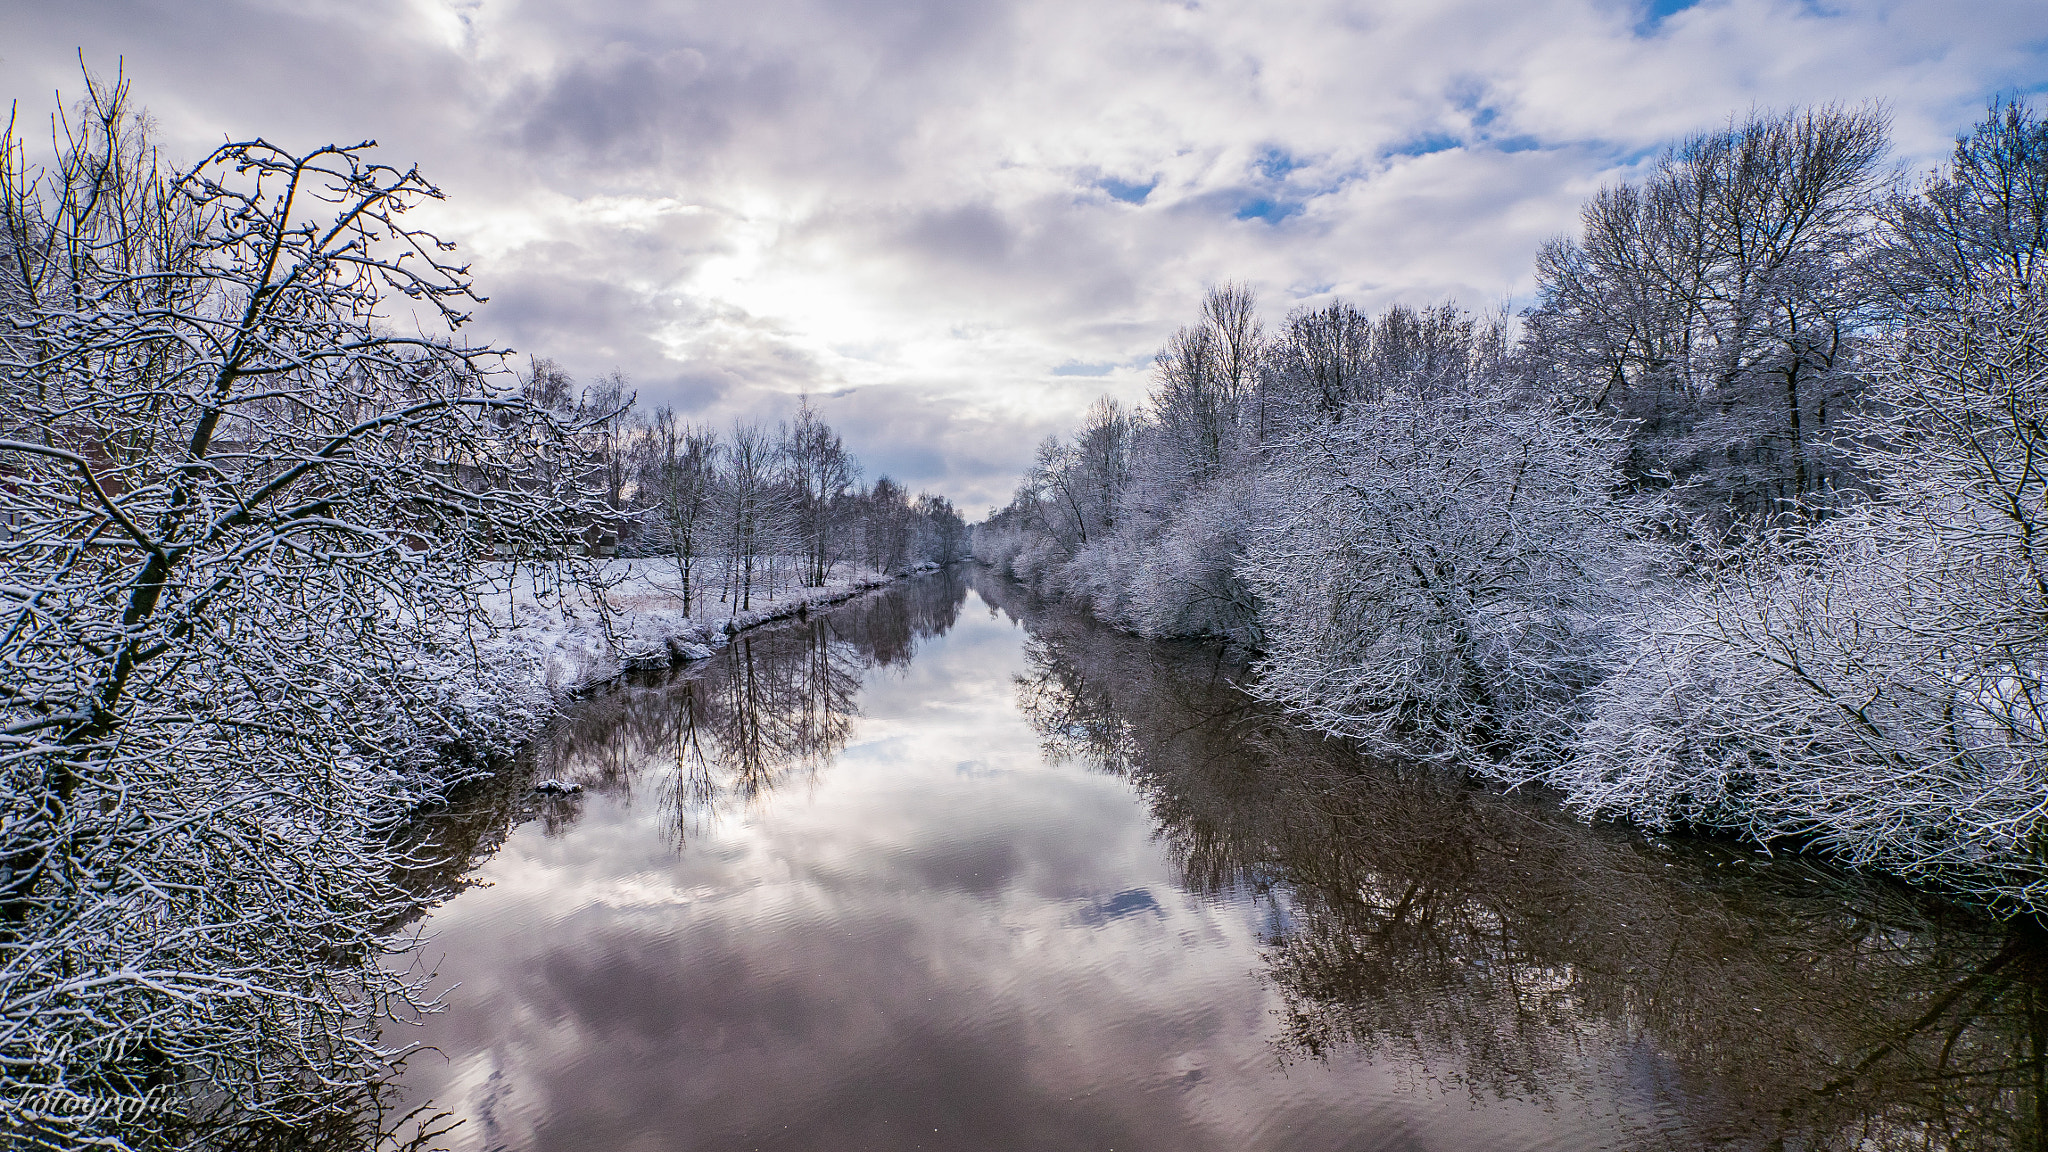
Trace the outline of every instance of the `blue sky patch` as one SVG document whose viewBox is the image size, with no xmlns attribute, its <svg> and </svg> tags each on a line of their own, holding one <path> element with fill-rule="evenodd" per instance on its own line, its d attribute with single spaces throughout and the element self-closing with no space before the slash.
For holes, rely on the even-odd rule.
<svg viewBox="0 0 2048 1152">
<path fill-rule="evenodd" d="M 1269 180 L 1283 180 L 1292 172 L 1307 165 L 1306 161 L 1300 160 L 1283 149 L 1276 147 L 1268 147 L 1253 160 L 1252 167 L 1260 175 Z"/>
<path fill-rule="evenodd" d="M 1432 132 L 1413 137 L 1402 143 L 1388 149 L 1387 154 L 1391 156 L 1421 156 L 1450 150 L 1461 146 L 1464 142 L 1457 137 L 1441 132 Z"/>
<path fill-rule="evenodd" d="M 1476 128 L 1486 128 L 1500 116 L 1500 109 L 1489 100 L 1491 86 L 1484 77 L 1467 75 L 1454 80 L 1447 86 L 1446 93 L 1453 106 L 1469 115 L 1471 124 Z"/>
<path fill-rule="evenodd" d="M 1101 189 L 1113 198 L 1127 203 L 1142 204 L 1159 183 L 1156 177 L 1148 183 L 1140 184 L 1106 177 L 1097 181 L 1095 186 Z"/>
<path fill-rule="evenodd" d="M 1078 911 L 1077 918 L 1083 923 L 1091 927 L 1099 927 L 1111 921 L 1146 912 L 1163 917 L 1164 911 L 1150 892 L 1144 889 L 1133 889 L 1117 893 L 1105 900 L 1096 901 Z"/>
<path fill-rule="evenodd" d="M 1649 0 L 1643 7 L 1643 14 L 1635 26 L 1636 34 L 1645 36 L 1654 33 L 1666 19 L 1697 4 L 1700 0 Z"/>
<path fill-rule="evenodd" d="M 1241 205 L 1234 214 L 1235 218 L 1241 220 L 1257 219 L 1276 224 L 1303 211 L 1305 205 L 1299 201 L 1270 198 L 1257 198 Z"/>
</svg>

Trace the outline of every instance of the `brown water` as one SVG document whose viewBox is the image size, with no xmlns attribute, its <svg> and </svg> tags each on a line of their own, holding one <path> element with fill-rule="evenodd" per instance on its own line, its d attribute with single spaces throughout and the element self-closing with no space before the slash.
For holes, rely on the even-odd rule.
<svg viewBox="0 0 2048 1152">
<path fill-rule="evenodd" d="M 1206 647 L 1149 643 L 1104 630 L 982 573 L 933 575 L 802 623 L 754 633 L 693 674 L 594 697 L 534 752 L 533 771 L 583 781 L 581 797 L 538 799 L 511 780 L 480 791 L 426 830 L 465 863 L 415 878 L 433 907 L 422 957 L 452 984 L 400 1086 L 460 1122 L 441 1142 L 460 1149 L 1277 1149 L 2040 1148 L 2047 972 L 2031 933 L 2013 932 L 1887 885 L 1730 846 L 1654 841 L 1574 823 L 1542 798 L 1502 796 L 1425 769 L 1371 762 L 1277 724 L 1232 686 L 1244 672 Z"/>
</svg>

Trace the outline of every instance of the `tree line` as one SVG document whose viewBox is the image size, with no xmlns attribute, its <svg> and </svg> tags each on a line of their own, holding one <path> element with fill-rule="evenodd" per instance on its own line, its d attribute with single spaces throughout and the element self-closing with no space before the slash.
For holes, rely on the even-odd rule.
<svg viewBox="0 0 2048 1152">
<path fill-rule="evenodd" d="M 579 442 L 585 456 L 584 468 L 600 487 L 604 513 L 591 527 L 589 543 L 603 551 L 673 561 L 685 612 L 714 602 L 730 613 L 746 610 L 781 587 L 823 587 L 842 567 L 862 566 L 888 574 L 967 558 L 966 522 L 945 496 L 910 492 L 885 474 L 864 485 L 862 464 L 804 396 L 793 418 L 772 426 L 756 420 L 738 419 L 725 430 L 689 420 L 669 406 L 640 411 L 626 377 L 615 371 L 583 389 L 553 360 L 534 357 L 523 375 L 522 390 L 531 403 L 590 425 Z"/>
<path fill-rule="evenodd" d="M 1809 847 L 2034 913 L 2048 903 L 2048 760 L 2041 679 L 2048 662 L 2048 443 L 2041 424 L 2048 392 L 2048 127 L 2025 102 L 2000 103 L 1959 139 L 1948 164 L 1912 183 L 1888 175 L 1886 118 L 1877 109 L 1828 107 L 1751 116 L 1671 146 L 1644 179 L 1604 189 L 1583 206 L 1578 234 L 1546 243 L 1536 257 L 1537 302 L 1519 315 L 1475 316 L 1449 303 L 1366 314 L 1343 302 L 1296 310 L 1270 331 L 1244 285 L 1218 286 L 1156 357 L 1152 393 L 1136 410 L 1101 400 L 1071 437 L 1047 439 L 1011 503 L 973 530 L 976 557 L 1143 634 L 1226 637 L 1258 653 L 1256 692 L 1314 728 L 1512 783 L 1546 783 L 1585 815 L 1739 832 L 1770 845 Z"/>
</svg>

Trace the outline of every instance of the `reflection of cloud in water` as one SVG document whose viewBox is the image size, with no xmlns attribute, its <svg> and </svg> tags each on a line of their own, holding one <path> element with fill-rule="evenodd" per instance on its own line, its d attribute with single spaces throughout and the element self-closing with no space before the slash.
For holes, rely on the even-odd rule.
<svg viewBox="0 0 2048 1152">
<path fill-rule="evenodd" d="M 1889 884 L 1865 882 L 1798 858 L 1768 859 L 1726 844 L 1648 843 L 1565 819 L 1550 803 L 1477 789 L 1440 770 L 1364 760 L 1340 744 L 1278 725 L 1230 681 L 1246 673 L 1205 652 L 1134 641 L 1048 609 L 1013 585 L 983 579 L 977 591 L 1022 618 L 1033 634 L 1018 691 L 1049 755 L 1098 766 L 1138 786 L 1187 885 L 1195 891 L 1273 893 L 1274 919 L 1262 929 L 1265 969 L 1285 1002 L 1280 1050 L 1291 1059 L 1352 1059 L 1359 1053 L 1491 1097 L 1547 1100 L 1568 1111 L 1609 1100 L 1639 1147 L 1987 1148 L 2040 1146 L 2047 967 L 2038 929 L 1996 926 Z"/>
<path fill-rule="evenodd" d="M 796 788 L 779 783 L 677 848 L 662 795 L 664 737 L 576 761 L 625 768 L 587 796 L 577 823 L 554 835 L 518 830 L 481 870 L 486 886 L 452 899 L 430 922 L 455 1007 L 422 1031 L 449 1059 L 417 1061 L 407 1092 L 470 1115 L 462 1147 L 577 1148 L 939 1148 L 1370 1148 L 1361 1131 L 1493 1132 L 1509 1148 L 1519 1109 L 1414 1118 L 1392 1078 L 1346 1062 L 1277 1076 L 1268 1042 L 1276 1000 L 1256 979 L 1258 913 L 1250 901 L 1175 898 L 1171 866 L 1123 780 L 1042 760 L 1034 733 L 1016 712 L 1009 677 L 1023 668 L 1016 631 L 976 611 L 907 664 L 864 680 L 844 743 Z M 634 732 L 659 732 L 644 714 Z"/>
<path fill-rule="evenodd" d="M 2012 1088 L 2031 1035 L 2002 972 L 1969 983 L 2000 956 L 2000 938 L 1974 922 L 1941 925 L 1916 901 L 1802 866 L 1753 866 L 1740 854 L 1655 849 L 1435 775 L 1358 762 L 1319 742 L 1290 739 L 1217 682 L 1214 652 L 1145 644 L 1040 610 L 1002 584 L 980 594 L 1030 621 L 1030 643 L 999 613 L 961 610 L 962 583 L 950 576 L 856 606 L 867 616 L 761 635 L 696 685 L 649 683 L 598 702 L 548 755 L 594 787 L 555 823 L 477 835 L 485 884 L 448 901 L 430 921 L 454 1008 L 421 1031 L 445 1055 L 417 1059 L 406 1092 L 467 1114 L 461 1148 L 868 1148 L 1368 1149 L 1692 1147 L 1715 1136 L 1749 1148 L 1771 1136 L 1744 1101 L 1834 1134 L 1861 1130 L 1876 1148 L 1937 1113 L 2008 1143 L 2033 1100 Z M 1935 1026 L 1912 1031 L 1916 1017 L 1961 988 Z M 1825 1095 L 1811 1090 L 1867 1059 L 1873 1066 Z M 691 770 L 709 774 L 704 802 L 682 789 Z M 1956 1029 L 1946 1067 L 1930 1048 Z M 721 717 L 746 706 L 796 715 Z"/>
</svg>

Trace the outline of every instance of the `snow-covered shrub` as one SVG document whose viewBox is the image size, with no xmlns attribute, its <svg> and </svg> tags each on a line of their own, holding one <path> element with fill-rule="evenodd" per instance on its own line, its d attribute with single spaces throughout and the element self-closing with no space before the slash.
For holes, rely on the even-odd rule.
<svg viewBox="0 0 2048 1152">
<path fill-rule="evenodd" d="M 1362 408 L 1337 424 L 1313 426 L 1276 450 L 1266 475 L 1268 516 L 1257 528 L 1238 572 L 1259 599 L 1265 651 L 1255 692 L 1322 730 L 1451 757 L 1538 763 L 1565 742 L 1579 692 L 1597 677 L 1607 629 L 1645 552 L 1631 535 L 1632 509 L 1614 500 L 1620 437 L 1606 422 L 1480 396 L 1436 400 L 1401 395 Z"/>
<path fill-rule="evenodd" d="M 1056 578 L 1070 558 L 1067 551 L 1056 538 L 1046 535 L 1030 537 L 1019 550 L 1013 554 L 1008 563 L 1009 572 L 1017 578 L 1035 586 L 1045 587 L 1048 581 Z"/>
<path fill-rule="evenodd" d="M 1122 530 L 1095 538 L 1063 568 L 1060 592 L 1077 608 L 1116 626 L 1136 629 L 1133 612 L 1136 577 L 1152 547 L 1155 533 L 1141 532 L 1128 523 Z"/>
<path fill-rule="evenodd" d="M 1154 636 L 1204 636 L 1224 638 L 1255 646 L 1260 640 L 1258 607 L 1252 591 L 1237 573 L 1259 512 L 1257 505 L 1258 478 L 1254 472 L 1247 470 L 1223 475 L 1201 487 L 1176 508 L 1174 516 L 1144 548 L 1126 550 L 1139 561 L 1121 586 L 1129 589 L 1121 614 L 1137 632 Z"/>
<path fill-rule="evenodd" d="M 1573 761 L 1556 776 L 1580 809 L 1658 824 L 1684 822 L 1817 846 L 1842 856 L 2036 910 L 2048 906 L 2042 835 L 2048 800 L 2043 671 L 2048 665 L 2048 304 L 2039 289 L 1998 298 L 1976 298 L 1891 340 L 1875 387 L 1881 406 L 1859 420 L 1859 457 L 1879 482 L 1882 497 L 1800 536 L 1767 536 L 1716 585 L 1677 596 L 1636 624 L 1631 665 L 1593 694 L 1594 714 Z"/>
<path fill-rule="evenodd" d="M 1015 576 L 1014 561 L 1027 545 L 1031 536 L 1020 527 L 977 525 L 971 533 L 970 542 L 971 553 L 976 561 L 996 569 L 1007 576 Z"/>
</svg>

